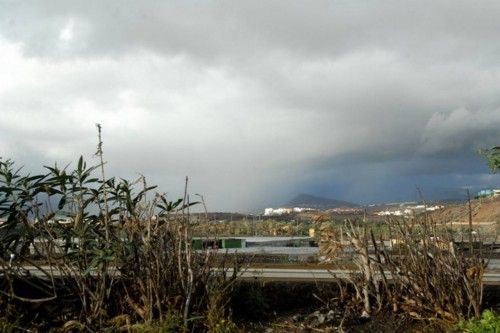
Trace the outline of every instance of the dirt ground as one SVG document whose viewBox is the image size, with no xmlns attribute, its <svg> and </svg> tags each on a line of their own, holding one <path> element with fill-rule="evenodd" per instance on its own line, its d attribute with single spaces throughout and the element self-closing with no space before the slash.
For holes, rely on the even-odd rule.
<svg viewBox="0 0 500 333">
<path fill-rule="evenodd" d="M 240 332 L 260 332 L 264 333 L 305 332 L 310 333 L 314 332 L 385 333 L 401 332 L 418 333 L 436 333 L 453 331 L 449 325 L 434 319 L 427 320 L 413 319 L 403 313 L 394 313 L 388 310 L 373 314 L 370 318 L 364 318 L 359 311 L 347 310 L 346 304 L 340 301 L 338 289 L 330 284 L 273 282 L 265 283 L 246 282 L 239 285 L 231 301 L 235 321 Z M 500 312 L 500 288 L 496 286 L 489 286 L 484 289 L 483 309 L 491 309 L 495 312 Z"/>
<path fill-rule="evenodd" d="M 240 332 L 260 332 L 264 333 L 299 332 L 334 332 L 367 333 L 378 332 L 382 333 L 405 332 L 421 333 L 442 332 L 449 332 L 452 328 L 436 320 L 415 320 L 402 313 L 394 313 L 388 310 L 373 314 L 370 318 L 364 318 L 358 310 L 347 310 L 346 304 L 340 301 L 338 290 L 330 284 L 273 282 L 274 283 L 252 283 L 248 282 L 239 285 L 231 301 L 234 318 Z M 485 290 L 483 307 L 499 311 L 498 302 L 500 289 L 496 287 L 490 287 Z"/>
<path fill-rule="evenodd" d="M 471 204 L 472 210 L 472 219 L 474 224 L 484 224 L 491 223 L 496 224 L 500 223 L 500 197 L 493 198 L 487 198 L 472 200 Z M 435 211 L 431 214 L 432 218 L 436 221 L 444 223 L 468 223 L 469 219 L 469 211 L 467 202 L 461 204 L 451 205 L 443 209 Z"/>
</svg>

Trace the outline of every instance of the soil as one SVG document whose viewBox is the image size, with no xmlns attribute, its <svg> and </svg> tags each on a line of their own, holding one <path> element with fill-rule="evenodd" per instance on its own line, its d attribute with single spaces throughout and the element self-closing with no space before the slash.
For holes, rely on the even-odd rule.
<svg viewBox="0 0 500 333">
<path fill-rule="evenodd" d="M 239 322 L 238 326 L 241 332 L 283 333 L 288 332 L 306 333 L 313 332 L 326 332 L 365 333 L 393 333 L 397 332 L 420 333 L 443 333 L 448 332 L 452 329 L 445 324 L 434 321 L 414 320 L 402 314 L 384 313 L 380 313 L 370 318 L 364 318 L 355 314 L 351 314 L 346 318 L 340 309 L 336 314 L 335 319 L 319 326 L 316 319 L 306 319 L 315 314 L 313 313 L 306 315 L 291 314 L 287 316 L 280 316 L 269 322 Z M 303 319 L 296 320 L 298 317 Z"/>
<path fill-rule="evenodd" d="M 491 198 L 484 198 L 471 201 L 472 215 L 473 224 L 480 223 L 484 224 L 487 223 L 499 224 L 500 220 L 500 197 L 495 197 Z M 469 212 L 468 203 L 460 203 L 462 204 L 450 205 L 443 209 L 435 211 L 431 214 L 432 218 L 436 221 L 444 223 L 468 223 L 469 219 Z"/>
<path fill-rule="evenodd" d="M 345 310 L 354 307 L 346 306 L 345 301 L 340 301 L 338 288 L 329 284 L 301 283 L 284 283 L 280 282 L 264 283 L 247 282 L 239 285 L 232 298 L 231 305 L 233 312 L 233 318 L 241 332 L 261 332 L 266 333 L 279 332 L 353 332 L 366 333 L 379 332 L 383 333 L 404 332 L 425 333 L 449 331 L 449 327 L 436 321 L 420 320 L 413 319 L 402 313 L 395 313 L 388 311 L 378 313 L 369 318 L 364 318 L 359 310 Z M 497 292 L 492 294 L 486 293 L 486 298 L 496 298 Z"/>
</svg>

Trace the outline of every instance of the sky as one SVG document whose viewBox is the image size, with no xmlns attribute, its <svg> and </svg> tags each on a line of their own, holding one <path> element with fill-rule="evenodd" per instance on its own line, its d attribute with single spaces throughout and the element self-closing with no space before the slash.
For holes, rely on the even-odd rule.
<svg viewBox="0 0 500 333">
<path fill-rule="evenodd" d="M 80 155 L 96 165 L 96 123 L 102 124 L 106 167 L 109 175 L 134 179 L 141 173 L 171 197 L 181 196 L 185 176 L 189 176 L 189 193 L 203 195 L 210 211 L 249 211 L 282 204 L 301 192 L 365 204 L 416 199 L 418 186 L 427 199 L 455 197 L 471 190 L 500 186 L 500 175 L 491 175 L 477 149 L 500 145 L 500 1 L 263 1 L 122 1 L 32 1 L 0 0 L 0 157 L 11 158 L 28 171 L 40 170 L 42 165 L 75 163 Z"/>
</svg>

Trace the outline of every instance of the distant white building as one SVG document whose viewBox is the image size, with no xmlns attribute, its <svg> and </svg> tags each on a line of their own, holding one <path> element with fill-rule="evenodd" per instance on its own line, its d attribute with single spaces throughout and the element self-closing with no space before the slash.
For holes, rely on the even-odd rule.
<svg viewBox="0 0 500 333">
<path fill-rule="evenodd" d="M 272 208 L 265 208 L 264 211 L 264 216 L 271 216 L 273 213 L 274 209 Z"/>
<path fill-rule="evenodd" d="M 264 216 L 277 216 L 290 214 L 294 212 L 301 212 L 308 209 L 303 208 L 299 208 L 297 207 L 295 208 L 265 208 L 264 211 Z"/>
<path fill-rule="evenodd" d="M 411 216 L 428 211 L 433 211 L 444 208 L 444 206 L 440 205 L 431 206 L 427 207 L 424 205 L 416 205 L 414 206 L 409 206 L 404 209 L 392 210 L 388 210 L 376 212 L 375 214 L 379 216 Z"/>
<path fill-rule="evenodd" d="M 484 189 L 486 190 L 482 190 L 477 193 L 477 197 L 481 198 L 488 197 L 495 197 L 500 196 L 500 189 Z"/>
<path fill-rule="evenodd" d="M 443 205 L 434 205 L 436 206 L 431 206 L 426 208 L 427 211 L 433 211 L 441 209 L 445 208 L 444 207 Z"/>
</svg>

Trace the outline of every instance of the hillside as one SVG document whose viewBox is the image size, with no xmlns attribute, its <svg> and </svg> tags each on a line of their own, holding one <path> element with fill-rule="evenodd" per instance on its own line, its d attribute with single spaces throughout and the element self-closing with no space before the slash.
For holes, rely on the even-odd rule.
<svg viewBox="0 0 500 333">
<path fill-rule="evenodd" d="M 322 210 L 344 207 L 351 208 L 358 207 L 359 205 L 350 202 L 322 197 L 305 194 L 300 194 L 291 200 L 284 206 L 289 207 L 297 207 L 312 208 Z"/>
<path fill-rule="evenodd" d="M 500 222 L 500 197 L 495 198 L 487 198 L 471 201 L 472 212 L 472 219 L 474 223 L 487 222 Z M 468 222 L 469 215 L 468 204 L 466 203 L 461 203 L 448 206 L 444 209 L 433 212 L 432 215 L 435 221 L 444 222 L 460 222 L 464 223 Z"/>
</svg>

